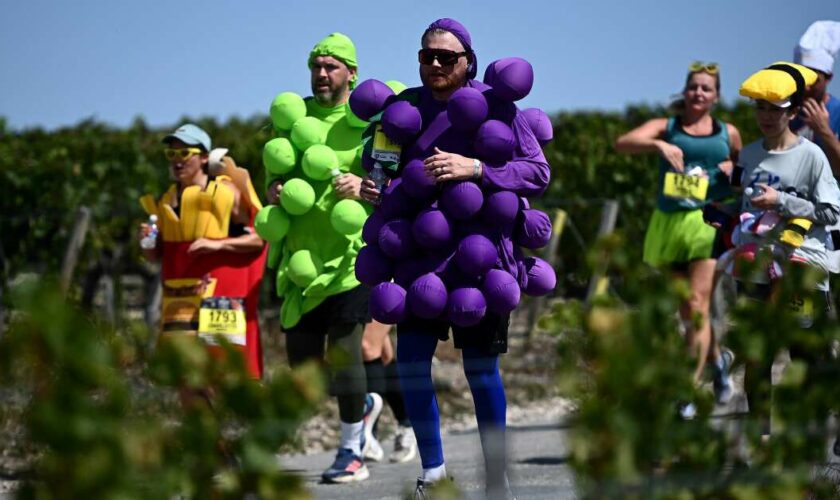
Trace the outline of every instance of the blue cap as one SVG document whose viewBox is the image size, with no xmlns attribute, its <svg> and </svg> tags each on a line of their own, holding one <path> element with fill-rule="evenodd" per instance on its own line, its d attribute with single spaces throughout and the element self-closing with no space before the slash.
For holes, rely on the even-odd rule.
<svg viewBox="0 0 840 500">
<path fill-rule="evenodd" d="M 168 143 L 175 138 L 190 146 L 201 146 L 208 153 L 211 149 L 211 140 L 209 134 L 195 124 L 188 123 L 181 126 L 172 133 L 163 138 L 165 139 L 161 142 Z"/>
</svg>

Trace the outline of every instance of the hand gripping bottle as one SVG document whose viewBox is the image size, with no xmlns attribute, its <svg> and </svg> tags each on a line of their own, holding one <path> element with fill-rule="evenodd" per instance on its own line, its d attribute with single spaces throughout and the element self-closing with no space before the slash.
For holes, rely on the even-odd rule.
<svg viewBox="0 0 840 500">
<path fill-rule="evenodd" d="M 371 171 L 370 176 L 374 183 L 379 195 L 376 201 L 378 205 L 382 198 L 382 192 L 384 188 L 387 178 L 384 170 L 382 166 L 379 162 L 375 162 L 372 170 Z"/>
<path fill-rule="evenodd" d="M 155 248 L 157 244 L 157 239 L 159 230 L 156 224 L 158 217 L 153 214 L 149 216 L 148 223 L 150 229 L 149 233 L 140 240 L 140 247 L 145 250 L 150 250 Z"/>
</svg>

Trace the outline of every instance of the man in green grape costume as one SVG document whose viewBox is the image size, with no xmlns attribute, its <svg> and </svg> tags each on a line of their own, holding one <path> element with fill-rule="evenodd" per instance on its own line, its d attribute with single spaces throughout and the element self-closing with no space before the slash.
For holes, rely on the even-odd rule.
<svg viewBox="0 0 840 500">
<path fill-rule="evenodd" d="M 356 51 L 351 39 L 340 33 L 333 33 L 314 46 L 308 58 L 313 96 L 304 98 L 289 92 L 278 95 L 272 104 L 270 113 L 276 137 L 265 144 L 263 154 L 269 202 L 273 202 L 258 213 L 254 224 L 258 233 L 270 243 L 267 267 L 276 270 L 276 292 L 282 299 L 281 324 L 286 334 L 286 347 L 291 365 L 324 358 L 325 342 L 340 355 L 330 356 L 331 390 L 338 398 L 341 423 L 341 441 L 335 463 L 322 474 L 324 481 L 337 483 L 364 480 L 369 474 L 362 457 L 366 390 L 365 369 L 360 355 L 364 326 L 371 321 L 368 310 L 368 289 L 360 284 L 354 274 L 356 255 L 362 246 L 361 229 L 370 212 L 369 205 L 358 202 L 361 178 L 364 174 L 361 164 L 361 135 L 367 123 L 354 116 L 347 105 L 348 98 L 357 81 Z"/>
</svg>

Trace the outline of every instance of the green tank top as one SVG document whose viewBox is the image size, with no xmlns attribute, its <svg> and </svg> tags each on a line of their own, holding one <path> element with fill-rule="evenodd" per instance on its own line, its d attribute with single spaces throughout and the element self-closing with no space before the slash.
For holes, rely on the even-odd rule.
<svg viewBox="0 0 840 500">
<path fill-rule="evenodd" d="M 679 117 L 673 117 L 668 120 L 666 132 L 663 139 L 670 144 L 678 146 L 683 152 L 685 173 L 698 166 L 702 168 L 708 179 L 708 187 L 705 199 L 701 200 L 689 197 L 666 196 L 665 191 L 666 173 L 675 172 L 664 159 L 660 159 L 660 165 L 657 206 L 662 212 L 673 212 L 700 209 L 711 201 L 726 199 L 731 196 L 731 188 L 726 174 L 719 169 L 719 164 L 730 157 L 729 136 L 726 124 L 715 119 L 711 135 L 701 136 L 688 135 L 683 129 Z"/>
</svg>

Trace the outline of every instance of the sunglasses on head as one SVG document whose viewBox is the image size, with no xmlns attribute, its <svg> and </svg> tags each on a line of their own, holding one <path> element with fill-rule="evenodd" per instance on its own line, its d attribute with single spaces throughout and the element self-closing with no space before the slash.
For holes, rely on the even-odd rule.
<svg viewBox="0 0 840 500">
<path fill-rule="evenodd" d="M 711 62 L 705 63 L 701 61 L 696 61 L 689 65 L 689 72 L 705 72 L 713 75 L 718 73 L 719 69 L 718 63 Z"/>
<path fill-rule="evenodd" d="M 465 56 L 470 53 L 466 51 L 462 52 L 458 52 L 442 49 L 437 49 L 423 48 L 418 53 L 418 59 L 421 64 L 431 65 L 436 59 L 441 66 L 450 66 L 455 64 L 461 56 Z"/>
<path fill-rule="evenodd" d="M 194 155 L 203 153 L 203 150 L 196 148 L 164 148 L 164 154 L 167 159 L 170 160 L 177 158 L 183 161 L 186 161 Z"/>
</svg>

